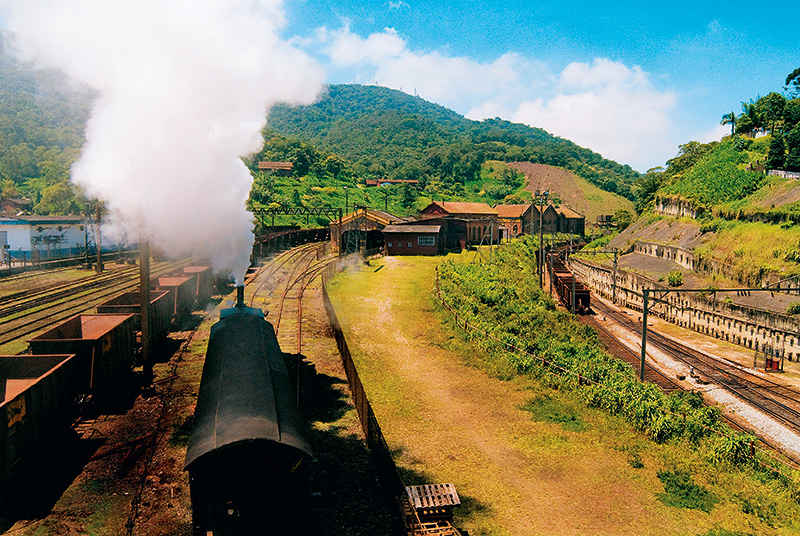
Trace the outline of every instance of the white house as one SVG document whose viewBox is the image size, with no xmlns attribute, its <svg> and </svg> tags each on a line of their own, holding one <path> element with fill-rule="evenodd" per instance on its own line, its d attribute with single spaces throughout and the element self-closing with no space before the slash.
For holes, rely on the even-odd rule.
<svg viewBox="0 0 800 536">
<path fill-rule="evenodd" d="M 95 247 L 94 230 L 95 225 L 87 222 L 85 216 L 43 216 L 21 215 L 10 217 L 0 217 L 0 246 L 12 259 L 34 261 L 80 255 L 84 252 L 87 245 L 91 248 Z"/>
</svg>

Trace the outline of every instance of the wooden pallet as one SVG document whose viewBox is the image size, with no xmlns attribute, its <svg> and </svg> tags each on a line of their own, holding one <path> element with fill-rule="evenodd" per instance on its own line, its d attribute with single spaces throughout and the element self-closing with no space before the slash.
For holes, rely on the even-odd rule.
<svg viewBox="0 0 800 536">
<path fill-rule="evenodd" d="M 452 507 L 460 505 L 460 500 L 453 484 L 434 484 L 432 485 L 410 486 L 406 487 L 406 492 L 403 497 L 403 510 L 407 531 L 410 536 L 456 536 L 460 534 L 451 523 L 453 518 Z"/>
</svg>

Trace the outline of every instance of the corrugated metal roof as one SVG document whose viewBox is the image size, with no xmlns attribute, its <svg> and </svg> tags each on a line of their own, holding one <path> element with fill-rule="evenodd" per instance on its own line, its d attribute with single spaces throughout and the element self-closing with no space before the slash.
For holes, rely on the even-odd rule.
<svg viewBox="0 0 800 536">
<path fill-rule="evenodd" d="M 441 229 L 441 226 L 413 225 L 390 225 L 383 229 L 383 233 L 439 233 Z"/>
</svg>

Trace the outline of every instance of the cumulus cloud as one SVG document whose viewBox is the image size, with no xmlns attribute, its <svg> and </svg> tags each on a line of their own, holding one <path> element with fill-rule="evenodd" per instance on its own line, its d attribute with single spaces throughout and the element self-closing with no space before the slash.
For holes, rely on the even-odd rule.
<svg viewBox="0 0 800 536">
<path fill-rule="evenodd" d="M 558 93 L 552 97 L 522 101 L 511 115 L 512 120 L 540 127 L 592 149 L 606 157 L 638 167 L 647 166 L 654 161 L 654 150 L 673 151 L 670 113 L 678 98 L 672 91 L 660 91 L 653 88 L 646 73 L 638 67 L 628 67 L 623 64 L 605 59 L 596 59 L 590 63 L 572 63 L 562 71 L 556 89 Z"/>
<path fill-rule="evenodd" d="M 454 56 L 438 51 L 414 50 L 395 29 L 389 28 L 363 37 L 351 31 L 347 21 L 339 30 L 320 29 L 315 38 L 335 68 L 347 68 L 356 82 L 373 83 L 406 91 L 451 108 L 473 119 L 498 117 L 539 127 L 596 151 L 606 157 L 644 169 L 663 162 L 674 153 L 674 130 L 670 116 L 677 100 L 675 92 L 654 88 L 649 74 L 640 68 L 603 58 L 569 64 L 559 72 L 546 63 L 511 52 L 485 62 L 462 56 Z"/>
<path fill-rule="evenodd" d="M 358 80 L 404 90 L 408 92 L 416 91 L 421 97 L 452 107 L 465 99 L 488 96 L 520 87 L 520 73 L 540 71 L 542 66 L 510 51 L 491 62 L 479 62 L 469 58 L 449 56 L 437 51 L 411 51 L 406 41 L 392 27 L 363 37 L 351 31 L 346 23 L 341 29 L 332 31 L 324 28 L 318 31 L 317 39 L 335 67 L 360 68 Z"/>
<path fill-rule="evenodd" d="M 240 158 L 259 150 L 267 109 L 276 102 L 310 103 L 321 88 L 323 75 L 319 66 L 305 53 L 282 41 L 278 34 L 284 23 L 281 0 L 168 0 L 74 0 L 26 0 L 22 2 L 0 1 L 22 56 L 38 64 L 59 69 L 99 92 L 89 121 L 82 155 L 72 170 L 72 179 L 90 195 L 105 201 L 114 235 L 131 239 L 148 238 L 155 247 L 180 256 L 195 254 L 209 257 L 217 271 L 244 276 L 253 239 L 251 215 L 244 209 L 252 179 Z"/>
</svg>

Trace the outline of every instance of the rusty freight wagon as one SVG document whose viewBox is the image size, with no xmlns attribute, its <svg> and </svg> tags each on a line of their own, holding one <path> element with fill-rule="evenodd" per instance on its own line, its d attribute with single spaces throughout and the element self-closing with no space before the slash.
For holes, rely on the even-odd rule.
<svg viewBox="0 0 800 536">
<path fill-rule="evenodd" d="M 150 294 L 150 299 L 148 304 L 150 337 L 151 344 L 156 344 L 164 340 L 167 335 L 172 318 L 174 304 L 170 299 L 169 291 L 163 290 L 152 290 Z M 141 293 L 133 291 L 121 294 L 97 306 L 95 311 L 100 314 L 113 314 L 122 315 L 129 314 L 133 315 L 131 326 L 141 342 Z"/>
<path fill-rule="evenodd" d="M 196 274 L 190 274 L 192 275 L 168 276 L 159 277 L 151 281 L 151 289 L 169 291 L 170 295 L 169 299 L 172 306 L 172 313 L 176 318 L 188 314 L 192 309 L 196 296 Z"/>
<path fill-rule="evenodd" d="M 32 353 L 36 355 L 60 353 L 75 353 L 75 383 L 77 392 L 81 395 L 111 395 L 119 390 L 121 383 L 126 380 L 132 369 L 134 361 L 134 333 L 132 327 L 133 315 L 87 314 L 80 314 L 28 340 Z"/>
<path fill-rule="evenodd" d="M 68 434 L 75 412 L 75 400 L 72 381 L 73 377 L 74 355 L 22 355 L 18 356 L 0 356 L 0 505 L 4 503 L 20 490 L 16 488 L 39 464 L 43 456 L 48 456 L 59 443 L 60 439 Z"/>
<path fill-rule="evenodd" d="M 195 292 L 198 303 L 201 303 L 208 299 L 211 295 L 214 284 L 214 276 L 210 266 L 187 266 L 182 268 L 182 272 L 184 275 L 196 277 L 196 290 Z"/>
</svg>

